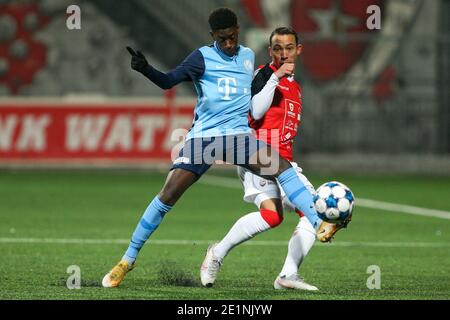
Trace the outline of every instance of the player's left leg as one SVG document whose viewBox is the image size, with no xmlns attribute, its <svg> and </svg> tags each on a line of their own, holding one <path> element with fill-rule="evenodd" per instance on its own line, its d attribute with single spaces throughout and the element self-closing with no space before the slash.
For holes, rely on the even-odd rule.
<svg viewBox="0 0 450 320">
<path fill-rule="evenodd" d="M 224 259 L 234 247 L 248 240 L 261 233 L 278 226 L 283 221 L 283 215 L 280 191 L 277 184 L 274 182 L 255 175 L 249 171 L 242 168 L 238 168 L 238 172 L 245 189 L 244 201 L 255 203 L 260 210 L 255 212 L 250 213 L 238 219 L 223 239 L 219 242 L 211 245 L 208 249 L 200 270 L 200 277 L 203 285 L 208 287 L 212 286 L 222 265 Z"/>
<path fill-rule="evenodd" d="M 306 256 L 314 244 L 316 236 L 315 231 L 311 224 L 305 217 L 301 217 L 299 222 L 294 231 L 289 241 L 288 248 L 288 252 L 282 269 L 280 273 L 274 281 L 274 288 L 278 290 L 287 289 L 292 289 L 314 291 L 318 290 L 318 288 L 305 282 L 303 278 L 299 276 L 299 269 Z"/>
<path fill-rule="evenodd" d="M 313 196 L 299 178 L 296 171 L 288 161 L 280 156 L 278 152 L 270 146 L 266 146 L 266 147 L 258 149 L 251 158 L 250 161 L 249 169 L 259 175 L 271 178 L 276 178 L 289 199 L 293 203 L 295 207 L 302 211 L 311 223 L 314 228 L 318 228 L 322 221 L 318 216 L 313 206 Z"/>
<path fill-rule="evenodd" d="M 250 239 L 256 235 L 270 229 L 278 226 L 283 220 L 283 208 L 281 200 L 281 194 L 278 185 L 274 182 L 258 176 L 243 168 L 238 167 L 238 174 L 244 188 L 244 201 L 254 203 L 260 211 L 250 213 L 240 218 L 229 231 L 216 247 L 214 251 L 217 256 L 223 259 L 229 252 L 233 248 L 241 243 Z"/>
<path fill-rule="evenodd" d="M 320 219 L 315 211 L 313 203 L 313 197 L 304 184 L 299 178 L 296 171 L 286 159 L 282 158 L 276 150 L 269 146 L 261 148 L 258 148 L 256 152 L 251 156 L 248 168 L 259 175 L 266 176 L 277 179 L 284 192 L 295 207 L 302 211 L 316 231 L 317 238 L 322 242 L 329 242 L 334 234 L 340 229 L 336 224 L 329 223 Z"/>
<path fill-rule="evenodd" d="M 254 237 L 259 234 L 276 227 L 281 223 L 283 219 L 282 212 L 277 212 L 276 207 L 281 207 L 281 203 L 280 199 L 268 199 L 261 204 L 260 211 L 250 213 L 238 219 L 226 235 L 220 242 L 210 245 L 200 270 L 201 281 L 204 286 L 211 287 L 214 283 L 224 259 L 233 248 L 242 243 Z"/>
<path fill-rule="evenodd" d="M 282 269 L 280 273 L 274 281 L 274 288 L 279 290 L 282 289 L 292 289 L 313 291 L 318 290 L 315 286 L 308 284 L 300 275 L 299 268 L 314 244 L 316 236 L 315 231 L 311 224 L 301 211 L 295 208 L 283 191 L 281 191 L 283 207 L 288 212 L 295 212 L 299 215 L 300 219 L 289 241 L 288 248 L 288 252 Z M 302 172 L 302 170 L 295 162 L 291 162 L 291 164 L 296 171 L 299 178 L 311 194 L 315 195 L 316 191 L 311 183 Z"/>
<path fill-rule="evenodd" d="M 261 203 L 259 211 L 252 212 L 245 215 L 238 219 L 226 235 L 217 245 L 214 251 L 216 256 L 221 259 L 225 258 L 232 249 L 238 245 L 248 240 L 261 233 L 278 226 L 282 222 L 283 218 L 282 211 L 275 208 L 280 207 L 281 203 L 280 199 L 268 199 Z"/>
</svg>

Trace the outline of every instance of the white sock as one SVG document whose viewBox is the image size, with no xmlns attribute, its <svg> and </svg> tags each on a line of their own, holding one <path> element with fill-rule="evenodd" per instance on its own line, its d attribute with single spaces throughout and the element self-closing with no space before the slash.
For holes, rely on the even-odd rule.
<svg viewBox="0 0 450 320">
<path fill-rule="evenodd" d="M 226 235 L 221 241 L 214 249 L 214 255 L 218 257 L 223 259 L 233 247 L 253 237 L 258 234 L 270 229 L 269 225 L 262 217 L 260 211 L 250 213 L 242 217 L 238 220 L 236 222 Z"/>
<path fill-rule="evenodd" d="M 306 217 L 302 217 L 300 221 L 296 227 L 292 236 L 289 242 L 288 249 L 288 253 L 283 267 L 280 273 L 280 276 L 289 276 L 295 273 L 298 273 L 298 269 L 314 243 L 316 236 L 315 230 L 311 224 Z"/>
</svg>

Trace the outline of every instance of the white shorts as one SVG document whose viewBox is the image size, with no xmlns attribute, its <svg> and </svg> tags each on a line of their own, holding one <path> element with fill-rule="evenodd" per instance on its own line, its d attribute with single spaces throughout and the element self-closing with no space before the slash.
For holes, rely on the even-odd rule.
<svg viewBox="0 0 450 320">
<path fill-rule="evenodd" d="M 244 201 L 255 204 L 259 209 L 262 202 L 269 199 L 282 199 L 284 209 L 288 211 L 295 211 L 295 207 L 288 199 L 278 182 L 269 180 L 256 175 L 244 168 L 238 167 L 238 174 L 243 185 L 244 189 Z M 302 174 L 302 169 L 295 162 L 291 162 L 292 167 L 295 169 L 299 178 L 311 194 L 315 195 L 315 189 L 308 179 Z"/>
</svg>

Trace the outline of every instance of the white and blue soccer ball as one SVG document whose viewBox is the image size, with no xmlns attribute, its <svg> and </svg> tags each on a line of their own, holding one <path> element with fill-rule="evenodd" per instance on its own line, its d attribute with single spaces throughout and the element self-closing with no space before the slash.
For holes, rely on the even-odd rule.
<svg viewBox="0 0 450 320">
<path fill-rule="evenodd" d="M 316 194 L 313 199 L 315 208 L 320 218 L 325 221 L 336 223 L 344 221 L 352 215 L 355 198 L 351 190 L 347 186 L 340 182 L 336 181 L 331 181 L 323 184 L 316 190 Z"/>
</svg>

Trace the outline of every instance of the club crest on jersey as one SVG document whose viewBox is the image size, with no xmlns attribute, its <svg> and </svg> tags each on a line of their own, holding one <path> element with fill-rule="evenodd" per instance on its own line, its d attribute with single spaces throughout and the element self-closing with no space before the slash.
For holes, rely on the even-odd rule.
<svg viewBox="0 0 450 320">
<path fill-rule="evenodd" d="M 297 118 L 297 114 L 295 108 L 295 104 L 289 101 L 287 101 L 288 106 L 287 107 L 288 111 L 287 109 L 287 115 L 292 118 Z"/>
</svg>

